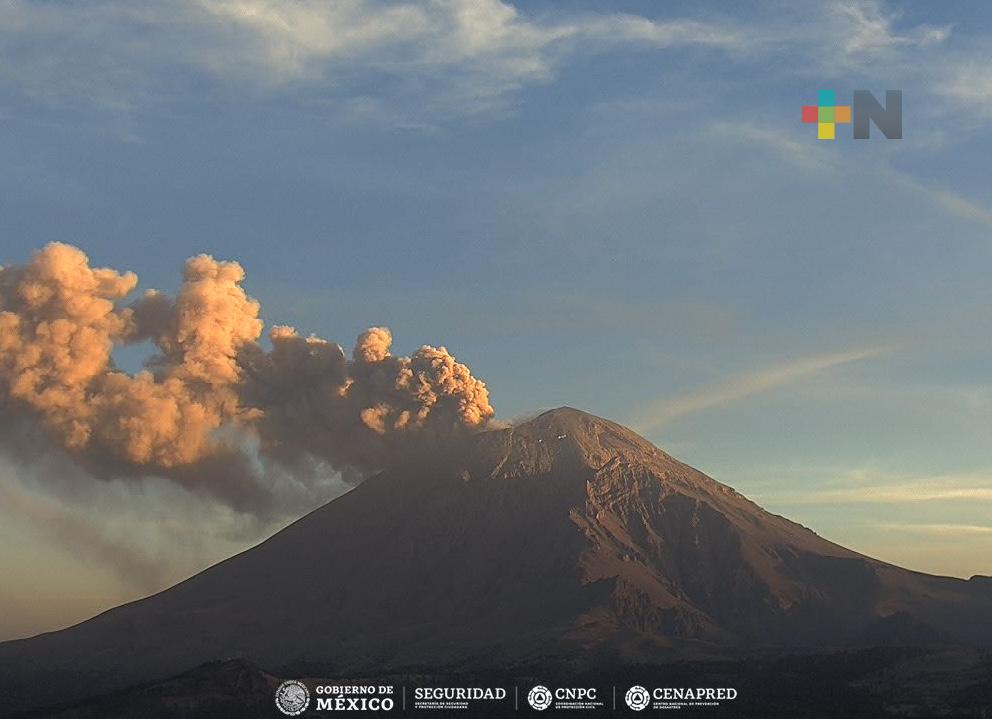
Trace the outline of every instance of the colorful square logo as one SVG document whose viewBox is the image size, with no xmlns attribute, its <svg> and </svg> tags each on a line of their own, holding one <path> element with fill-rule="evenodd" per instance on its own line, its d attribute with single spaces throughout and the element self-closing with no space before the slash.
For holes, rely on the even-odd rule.
<svg viewBox="0 0 992 719">
<path fill-rule="evenodd" d="M 817 105 L 802 106 L 802 122 L 808 124 L 817 124 L 817 138 L 821 140 L 834 140 L 836 136 L 836 124 L 851 123 L 851 106 L 843 105 L 837 106 L 835 91 L 831 90 L 820 90 L 817 95 Z"/>
</svg>

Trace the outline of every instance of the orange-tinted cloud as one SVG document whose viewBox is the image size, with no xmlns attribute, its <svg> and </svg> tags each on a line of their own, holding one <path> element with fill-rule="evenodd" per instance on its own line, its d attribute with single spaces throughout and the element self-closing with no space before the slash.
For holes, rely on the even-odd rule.
<svg viewBox="0 0 992 719">
<path fill-rule="evenodd" d="M 263 330 L 259 304 L 242 289 L 243 267 L 202 254 L 186 261 L 181 288 L 175 298 L 150 290 L 130 306 L 122 302 L 138 285 L 134 273 L 91 267 L 82 250 L 55 242 L 36 252 L 27 264 L 0 269 L 0 403 L 32 419 L 80 461 L 115 475 L 159 473 L 191 482 L 199 465 L 222 466 L 225 457 L 242 470 L 249 464 L 241 450 L 249 440 L 266 456 L 289 463 L 313 456 L 339 468 L 374 469 L 389 463 L 412 436 L 442 437 L 483 428 L 493 415 L 485 385 L 443 348 L 424 346 L 408 358 L 390 354 L 392 336 L 386 328 L 371 328 L 360 336 L 349 361 L 339 345 L 316 337 L 300 337 L 291 327 L 277 326 L 270 329 L 271 352 L 257 342 Z M 111 357 L 115 346 L 151 339 L 159 351 L 140 373 L 130 374 L 116 368 Z"/>
</svg>

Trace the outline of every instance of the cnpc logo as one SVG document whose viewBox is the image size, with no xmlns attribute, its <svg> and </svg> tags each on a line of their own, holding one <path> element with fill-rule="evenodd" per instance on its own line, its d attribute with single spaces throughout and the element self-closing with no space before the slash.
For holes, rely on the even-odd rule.
<svg viewBox="0 0 992 719">
<path fill-rule="evenodd" d="M 886 90 L 885 104 L 880 103 L 869 90 L 854 90 L 852 105 L 837 105 L 836 94 L 834 90 L 820 90 L 817 95 L 817 104 L 802 106 L 802 123 L 817 124 L 817 138 L 821 140 L 835 140 L 837 124 L 852 124 L 854 139 L 869 139 L 871 122 L 888 139 L 902 139 L 902 90 Z"/>
</svg>

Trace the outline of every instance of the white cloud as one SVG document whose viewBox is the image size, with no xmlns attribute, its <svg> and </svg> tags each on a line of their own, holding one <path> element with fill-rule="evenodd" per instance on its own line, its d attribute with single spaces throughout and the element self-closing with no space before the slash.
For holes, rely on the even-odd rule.
<svg viewBox="0 0 992 719">
<path fill-rule="evenodd" d="M 552 80 L 564 59 L 577 52 L 602 52 L 616 47 L 663 48 L 694 46 L 734 51 L 753 43 L 734 27 L 681 18 L 661 21 L 633 15 L 556 13 L 535 20 L 502 0 L 424 0 L 389 4 L 372 0 L 293 0 L 161 0 L 141 5 L 118 0 L 58 4 L 13 0 L 0 4 L 0 46 L 4 51 L 0 80 L 35 98 L 52 102 L 85 101 L 124 110 L 182 86 L 184 73 L 207 73 L 222 82 L 234 82 L 268 91 L 304 84 L 317 96 L 339 93 L 347 101 L 363 95 L 362 84 L 372 84 L 378 96 L 409 95 L 420 104 L 449 112 L 470 113 L 496 105 L 515 89 Z"/>
<path fill-rule="evenodd" d="M 949 65 L 935 85 L 938 94 L 958 105 L 977 112 L 984 117 L 992 116 L 992 70 L 984 56 L 980 60 L 964 59 Z"/>
<path fill-rule="evenodd" d="M 507 107 L 515 90 L 553 81 L 571 58 L 592 53 L 695 47 L 739 59 L 774 63 L 776 73 L 812 72 L 820 79 L 854 72 L 919 77 L 923 68 L 946 67 L 952 79 L 932 91 L 962 102 L 990 104 L 983 54 L 952 71 L 949 54 L 941 49 L 951 38 L 951 25 L 903 24 L 900 13 L 882 2 L 846 0 L 809 8 L 763 17 L 649 17 L 625 13 L 573 11 L 566 3 L 538 14 L 529 12 L 526 4 L 491 0 L 334 0 L 155 0 L 143 3 L 109 0 L 74 3 L 7 0 L 0 4 L 0 82 L 47 103 L 88 104 L 125 112 L 194 88 L 200 93 L 204 76 L 224 85 L 234 84 L 240 92 L 296 92 L 298 100 L 339 106 L 346 116 L 358 101 L 367 119 L 369 108 L 382 108 L 380 122 L 418 126 L 428 118 L 464 115 Z"/>
<path fill-rule="evenodd" d="M 826 14 L 835 30 L 839 46 L 845 57 L 850 59 L 887 53 L 900 48 L 924 48 L 945 42 L 951 36 L 951 26 L 920 25 L 900 31 L 895 26 L 901 16 L 900 12 L 890 10 L 880 2 L 866 1 L 845 1 L 826 6 Z"/>
<path fill-rule="evenodd" d="M 695 46 L 736 51 L 749 43 L 734 29 L 686 19 L 656 21 L 643 17 L 617 14 L 561 15 L 540 21 L 529 18 L 512 5 L 498 0 L 434 0 L 388 5 L 362 0 L 339 3 L 303 0 L 290 4 L 265 0 L 196 0 L 196 5 L 216 22 L 206 24 L 209 32 L 231 34 L 230 41 L 202 55 L 207 65 L 222 76 L 239 76 L 249 68 L 257 80 L 270 84 L 318 80 L 333 84 L 369 73 L 399 84 L 411 83 L 421 102 L 466 114 L 498 104 L 506 95 L 522 87 L 551 81 L 567 55 L 578 52 L 597 52 L 620 46 L 660 48 Z"/>
<path fill-rule="evenodd" d="M 419 72 L 426 68 L 453 67 L 484 61 L 497 64 L 491 70 L 509 76 L 545 78 L 551 69 L 555 47 L 569 40 L 610 45 L 636 43 L 659 48 L 694 45 L 733 49 L 749 44 L 746 37 L 733 29 L 687 19 L 656 21 L 640 16 L 617 14 L 566 15 L 543 21 L 529 19 L 510 4 L 497 0 L 435 0 L 385 5 L 367 0 L 329 3 L 318 0 L 299 0 L 289 3 L 266 0 L 195 0 L 195 4 L 222 25 L 239 29 L 262 51 L 255 59 L 276 75 L 289 77 L 308 73 L 308 66 L 336 58 L 359 58 L 387 50 L 403 66 L 379 66 L 393 72 Z"/>
</svg>

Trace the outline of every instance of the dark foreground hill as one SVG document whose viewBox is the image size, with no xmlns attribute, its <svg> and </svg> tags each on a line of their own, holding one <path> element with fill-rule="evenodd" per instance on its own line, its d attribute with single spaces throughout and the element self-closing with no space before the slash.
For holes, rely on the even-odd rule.
<svg viewBox="0 0 992 719">
<path fill-rule="evenodd" d="M 213 660 L 239 658 L 279 675 L 361 676 L 440 671 L 449 666 L 468 673 L 536 662 L 547 668 L 559 664 L 574 672 L 754 652 L 889 645 L 992 646 L 992 581 L 934 577 L 894 567 L 830 543 L 803 527 L 765 511 L 726 486 L 677 461 L 622 426 L 570 409 L 559 409 L 515 427 L 476 435 L 455 449 L 377 475 L 259 545 L 157 595 L 117 608 L 67 630 L 0 645 L 0 707 L 12 711 L 77 700 L 176 675 Z"/>
</svg>

